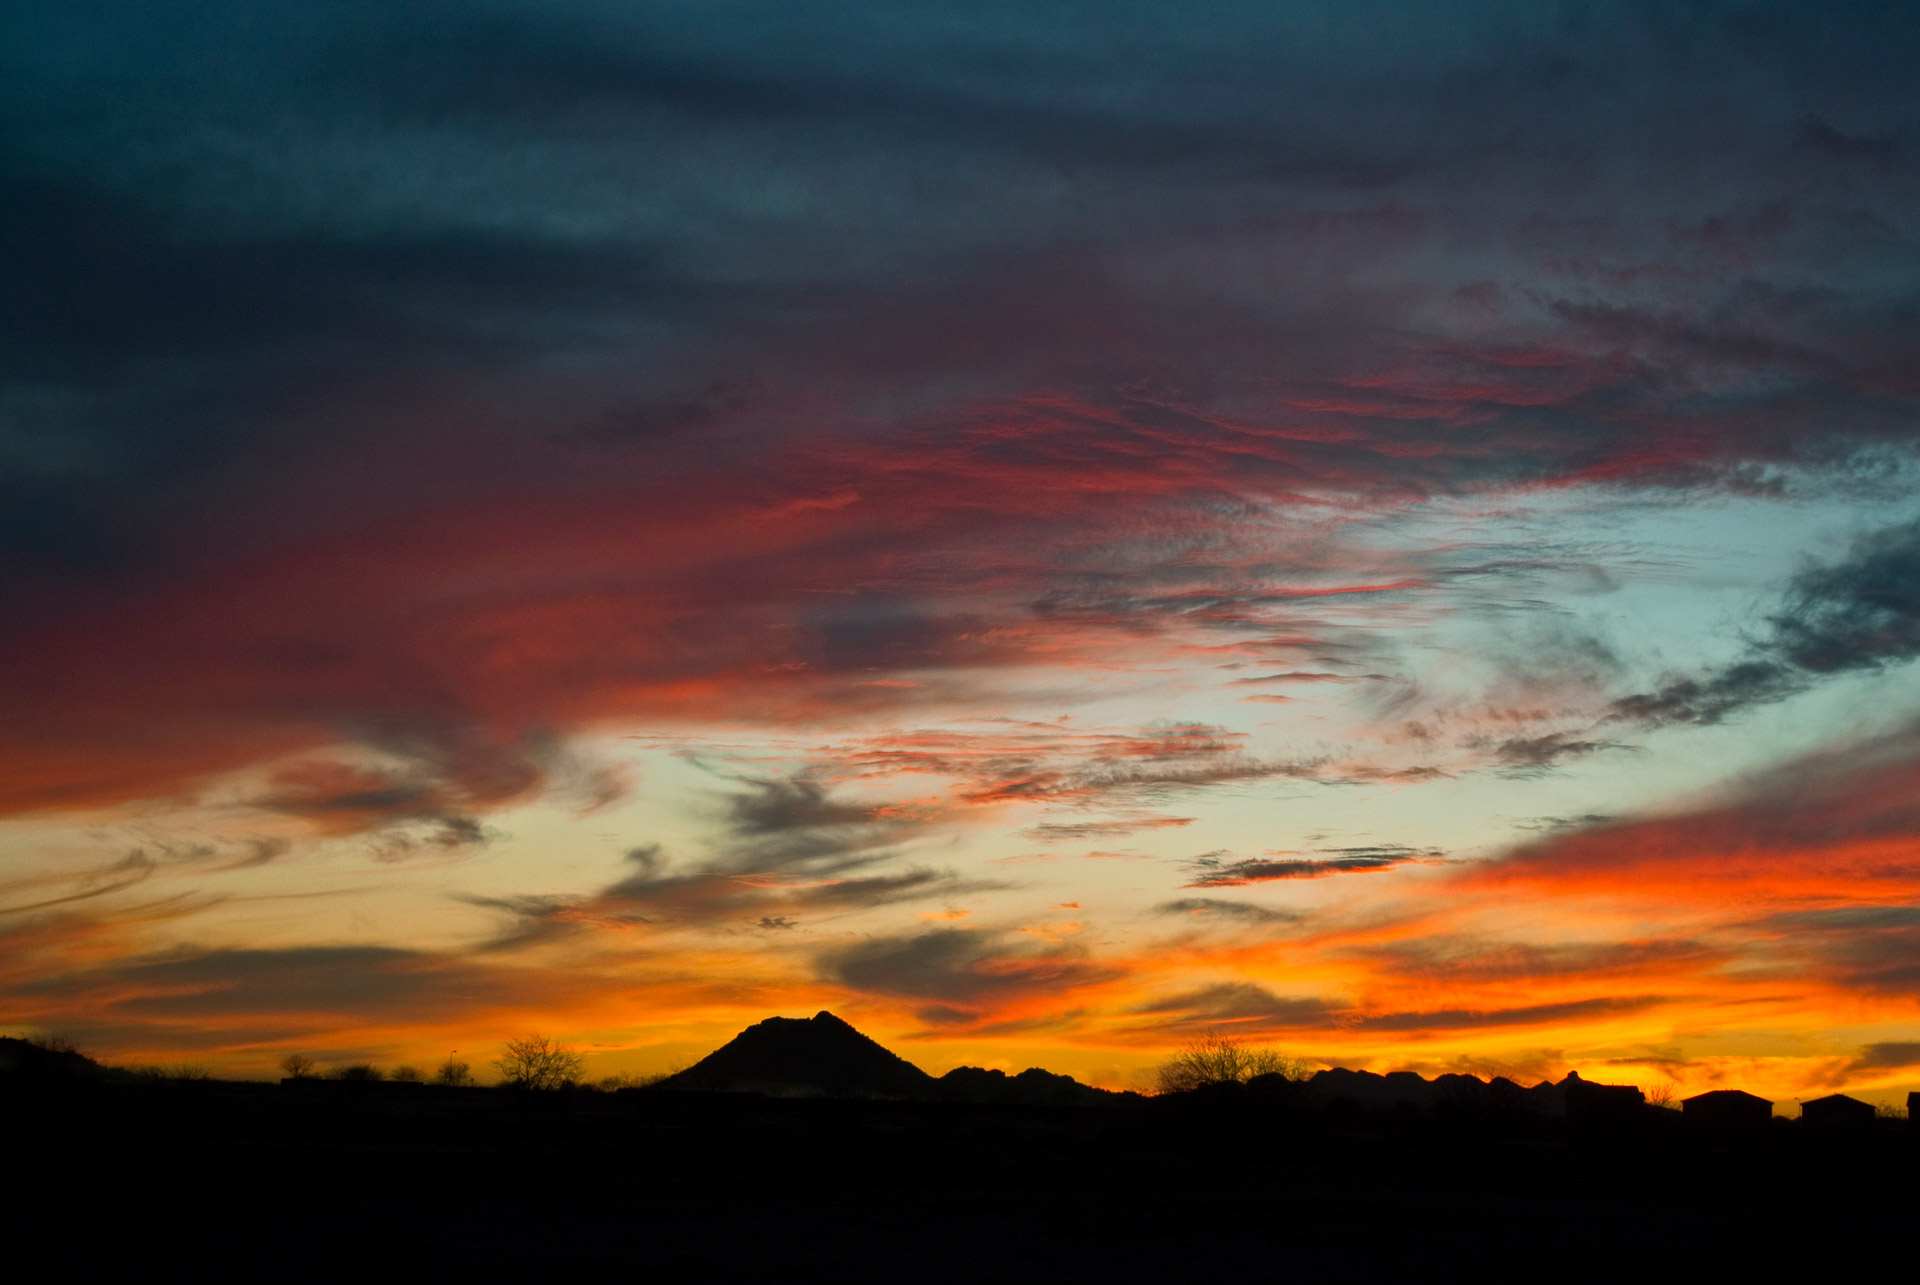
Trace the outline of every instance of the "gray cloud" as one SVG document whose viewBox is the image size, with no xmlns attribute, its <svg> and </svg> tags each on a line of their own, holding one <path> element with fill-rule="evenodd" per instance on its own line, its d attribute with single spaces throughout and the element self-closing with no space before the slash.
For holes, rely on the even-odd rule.
<svg viewBox="0 0 1920 1285">
<path fill-rule="evenodd" d="M 1377 1014 L 1353 1019 L 1351 1024 L 1362 1029 L 1399 1032 L 1493 1028 L 1542 1024 L 1640 1012 L 1671 1002 L 1669 997 L 1654 995 L 1603 997 L 1585 1000 L 1487 1010 L 1457 1009 Z"/>
<path fill-rule="evenodd" d="M 660 408 L 676 430 L 708 428 L 706 391 L 757 365 L 791 369 L 825 321 L 829 348 L 865 333 L 886 366 L 1016 383 L 1060 371 L 1111 387 L 1117 364 L 1182 375 L 1225 394 L 1239 359 L 1283 335 L 1334 376 L 1315 391 L 1344 396 L 1345 346 L 1399 318 L 1385 300 L 1339 290 L 1343 271 L 1445 230 L 1469 246 L 1427 288 L 1499 312 L 1514 259 L 1553 258 L 1566 282 L 1550 316 L 1639 360 L 1605 389 L 1567 363 L 1514 365 L 1422 341 L 1422 361 L 1526 383 L 1524 399 L 1381 392 L 1382 410 L 1450 417 L 1475 471 L 1535 476 L 1544 455 L 1566 463 L 1644 435 L 1644 412 L 1670 402 L 1699 425 L 1770 402 L 1762 391 L 1729 408 L 1685 381 L 1690 364 L 1773 369 L 1786 407 L 1825 395 L 1828 420 L 1875 422 L 1872 396 L 1912 350 L 1900 322 L 1897 211 L 1906 208 L 1904 77 L 1917 38 L 1912 21 L 1864 11 L 1836 24 L 1811 4 L 1675 19 L 1633 9 L 1571 21 L 1519 3 L 1477 3 L 1447 16 L 1333 3 L 1284 11 L 1215 3 L 1192 25 L 1068 4 L 813 17 L 768 3 L 614 11 L 591 4 L 494 5 L 483 15 L 410 0 L 381 10 L 257 5 L 244 22 L 219 10 L 116 4 L 101 18 L 9 15 L 8 235 L 7 351 L 22 381 L 96 408 L 31 430 L 56 478 L 7 506 L 18 564 L 129 566 L 154 555 L 155 525 L 183 499 L 212 500 L 219 472 L 299 454 L 301 433 L 341 432 L 348 405 L 324 428 L 286 413 L 323 386 L 351 404 L 387 378 L 449 362 L 479 373 L 641 336 L 688 360 L 648 362 L 620 404 Z M 1606 268 L 1647 256 L 1695 270 L 1663 309 L 1592 301 Z M 1740 256 L 1759 246 L 1845 283 L 1830 298 L 1782 300 Z M 943 294 L 964 308 L 965 354 L 899 303 Z M 1853 209 L 1803 210 L 1791 197 L 1839 175 Z M 1284 283 L 1325 285 L 1346 296 L 1302 316 Z M 1537 446 L 1506 463 L 1484 446 L 1524 427 Z M 1250 254 L 1281 280 L 1242 299 Z M 1640 171 L 1626 218 L 1616 214 L 1619 166 Z M 1172 333 L 1146 319 L 1174 298 L 1186 304 Z M 1748 439 L 1762 453 L 1795 448 L 1776 430 Z M 1876 241 L 1843 235 L 1847 218 L 1886 229 Z M 1329 442 L 1313 451 L 1349 465 L 1357 453 Z"/>
<path fill-rule="evenodd" d="M 1684 939 L 1547 945 L 1437 934 L 1411 941 L 1357 949 L 1353 952 L 1376 962 L 1387 972 L 1419 980 L 1475 983 L 1589 975 L 1605 976 L 1688 963 L 1704 966 L 1722 962 L 1729 953 L 1704 942 Z"/>
<path fill-rule="evenodd" d="M 1493 746 L 1495 759 L 1505 768 L 1520 773 L 1528 773 L 1553 767 L 1565 761 L 1584 757 L 1603 750 L 1625 748 L 1624 744 L 1618 741 L 1586 738 L 1576 734 L 1552 733 L 1531 737 L 1509 738 Z"/>
<path fill-rule="evenodd" d="M 1864 1046 L 1859 1055 L 1847 1068 L 1847 1072 L 1864 1072 L 1903 1069 L 1920 1065 L 1920 1042 L 1880 1042 Z"/>
<path fill-rule="evenodd" d="M 1912 521 L 1857 538 L 1845 556 L 1830 564 L 1807 567 L 1789 582 L 1776 609 L 1766 618 L 1764 631 L 1749 643 L 1748 656 L 1710 674 L 1675 679 L 1654 691 L 1623 698 L 1613 706 L 1616 718 L 1652 725 L 1718 722 L 1750 707 L 1785 699 L 1832 675 L 1881 669 L 1905 663 L 1920 655 L 1920 521 Z"/>
<path fill-rule="evenodd" d="M 56 1000 L 94 1016 L 88 1020 L 155 1022 L 172 1018 L 282 1020 L 330 1016 L 424 1021 L 505 1002 L 525 994 L 525 981 L 507 973 L 439 955 L 393 948 L 316 946 L 280 949 L 232 949 L 137 958 L 15 985 L 12 993 L 43 1003 Z"/>
<path fill-rule="evenodd" d="M 976 1021 L 990 1014 L 996 1004 L 1039 996 L 1063 1000 L 1074 991 L 1123 977 L 1121 970 L 1090 961 L 1081 950 L 1066 946 L 1043 946 L 1014 933 L 958 929 L 936 929 L 911 935 L 879 938 L 825 951 L 817 960 L 824 977 L 863 992 L 934 1002 L 921 1013 L 923 1020 L 944 1026 Z"/>
<path fill-rule="evenodd" d="M 1340 874 L 1382 870 L 1411 863 L 1422 864 L 1441 859 L 1445 855 L 1439 849 L 1418 849 L 1400 845 L 1322 849 L 1326 856 L 1311 858 L 1274 857 L 1229 859 L 1226 853 L 1213 853 L 1194 858 L 1187 863 L 1196 877 L 1184 886 L 1192 888 L 1226 887 L 1280 880 L 1320 878 Z"/>
<path fill-rule="evenodd" d="M 1167 1017 L 1182 1024 L 1204 1024 L 1223 1022 L 1277 1027 L 1323 1028 L 1333 1025 L 1343 1008 L 1320 998 L 1283 998 L 1252 982 L 1222 984 L 1145 1003 L 1132 1012 Z"/>
<path fill-rule="evenodd" d="M 708 857 L 675 863 L 658 843 L 634 847 L 625 856 L 631 871 L 590 896 L 537 896 L 467 899 L 509 916 L 509 926 L 490 943 L 489 950 L 511 950 L 576 935 L 596 928 L 755 926 L 762 929 L 792 927 L 810 916 L 955 895 L 1002 886 L 919 865 L 898 865 L 907 843 L 924 835 L 942 819 L 845 801 L 806 777 L 742 779 L 726 798 L 721 813 L 727 833 Z"/>
<path fill-rule="evenodd" d="M 1796 968 L 1808 970 L 1845 989 L 1902 997 L 1920 997 L 1920 906 L 1860 906 L 1783 913 L 1771 916 L 1754 926 L 1779 935 L 1776 950 Z"/>
<path fill-rule="evenodd" d="M 1907 213 L 1916 201 L 1907 83 L 1920 25 L 1892 5 L 1835 19 L 1813 3 L 1673 14 L 1653 5 L 1580 14 L 1509 0 L 1425 12 L 1383 4 L 1203 4 L 1192 21 L 1080 3 L 954 5 L 820 15 L 761 0 L 706 5 L 492 4 L 185 6 L 123 2 L 0 15 L 6 69 L 0 183 L 0 633 L 9 706 L 38 706 L 81 759 L 123 739 L 112 715 L 77 721 L 111 674 L 143 702 L 218 674 L 182 702 L 204 724 L 143 774 L 49 773 L 17 805 L 158 794 L 247 760 L 257 746 L 345 739 L 418 756 L 446 806 L 419 821 L 453 842 L 552 774 L 522 734 L 608 716 L 596 694 L 670 681 L 981 667 L 1026 655 L 988 642 L 1007 616 L 1118 631 L 1304 627 L 1315 588 L 1278 588 L 1194 531 L 1302 494 L 1413 498 L 1588 476 L 1671 486 L 1745 486 L 1778 461 L 1844 471 L 1861 450 L 1913 442 L 1920 347 Z M 390 556 L 389 544 L 209 611 L 190 589 L 243 548 L 263 558 L 421 513 L 502 512 L 530 496 L 628 495 L 635 512 L 746 489 L 778 502 L 843 492 L 882 514 L 809 562 L 792 552 L 687 573 L 712 595 L 677 614 L 621 602 L 640 571 L 597 572 L 593 636 L 558 655 L 513 631 L 530 605 L 585 592 L 573 561 L 497 579 L 463 577 L 491 551 L 457 549 L 431 583 L 469 585 L 474 618 L 423 618 L 406 590 L 290 624 L 283 608 Z M 1710 721 L 1797 680 L 1907 649 L 1897 583 L 1808 583 L 1759 668 L 1627 698 L 1629 721 Z M 1215 758 L 1084 771 L 1068 787 L 1137 793 L 1321 773 L 1326 765 Z M 938 513 L 855 461 L 891 451 L 971 488 Z M 338 820 L 355 805 L 427 808 L 404 772 L 394 789 L 275 800 Z M 175 604 L 235 652 L 188 633 L 157 641 L 124 618 L 149 603 Z M 1608 740 L 1518 737 L 1498 753 L 1532 771 Z M 125 715 L 159 729 L 189 721 L 164 703 Z M 100 669 L 48 687 L 76 653 L 98 654 Z M 508 699 L 500 671 L 475 656 L 534 671 Z M 1419 588 L 1399 578 L 1345 589 L 1370 598 Z"/>
<path fill-rule="evenodd" d="M 1670 1001 L 1660 996 L 1613 997 L 1494 1010 L 1449 1010 L 1367 1014 L 1320 999 L 1279 997 L 1255 983 L 1228 983 L 1156 1001 L 1132 1011 L 1168 1017 L 1182 1025 L 1205 1025 L 1221 1021 L 1255 1029 L 1324 1029 L 1332 1027 L 1399 1032 L 1493 1028 L 1578 1020 L 1603 1015 L 1643 1011 Z"/>
<path fill-rule="evenodd" d="M 1149 817 L 1116 820 L 1049 823 L 1041 823 L 1024 832 L 1030 837 L 1041 841 L 1060 840 L 1096 840 L 1127 836 L 1146 830 L 1184 827 L 1196 819 L 1189 817 Z"/>
<path fill-rule="evenodd" d="M 1209 917 L 1253 923 L 1291 922 L 1301 918 L 1298 913 L 1264 907 L 1249 903 L 1214 898 L 1201 897 L 1179 899 L 1162 903 L 1155 908 L 1160 914 Z"/>
</svg>

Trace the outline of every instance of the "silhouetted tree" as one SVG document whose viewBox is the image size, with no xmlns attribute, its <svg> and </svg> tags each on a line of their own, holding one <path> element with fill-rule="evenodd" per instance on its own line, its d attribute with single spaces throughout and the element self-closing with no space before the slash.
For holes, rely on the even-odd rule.
<svg viewBox="0 0 1920 1285">
<path fill-rule="evenodd" d="M 457 1087 L 467 1087 L 474 1083 L 469 1064 L 455 1060 L 454 1055 L 450 1053 L 448 1059 L 436 1069 L 432 1082 L 442 1086 Z"/>
<path fill-rule="evenodd" d="M 381 1081 L 383 1077 L 379 1069 L 370 1064 L 362 1063 L 342 1066 L 334 1068 L 328 1073 L 328 1078 L 341 1081 L 368 1082 Z"/>
<path fill-rule="evenodd" d="M 291 1053 L 280 1061 L 280 1068 L 288 1078 L 297 1079 L 313 1078 L 315 1074 L 315 1064 L 312 1058 L 300 1053 Z"/>
<path fill-rule="evenodd" d="M 1210 1029 L 1196 1038 L 1156 1069 L 1156 1083 L 1161 1093 L 1185 1092 L 1213 1085 L 1245 1082 L 1261 1075 L 1276 1074 L 1288 1080 L 1304 1079 L 1309 1071 L 1305 1063 L 1264 1047 L 1250 1047 L 1234 1037 Z"/>
<path fill-rule="evenodd" d="M 418 1068 L 408 1065 L 402 1065 L 391 1072 L 388 1078 L 394 1082 L 405 1083 L 424 1083 L 424 1075 Z"/>
<path fill-rule="evenodd" d="M 523 1038 L 507 1040 L 505 1054 L 493 1061 L 507 1087 L 541 1090 L 554 1090 L 572 1087 L 580 1083 L 585 1067 L 584 1057 L 572 1048 L 540 1034 L 531 1034 Z"/>
</svg>

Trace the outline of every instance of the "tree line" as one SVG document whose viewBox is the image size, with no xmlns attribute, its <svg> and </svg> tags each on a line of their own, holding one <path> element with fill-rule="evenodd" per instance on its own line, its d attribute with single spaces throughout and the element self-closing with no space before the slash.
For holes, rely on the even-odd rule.
<svg viewBox="0 0 1920 1285">
<path fill-rule="evenodd" d="M 577 1048 L 545 1035 L 535 1033 L 505 1041 L 503 1054 L 491 1060 L 499 1075 L 500 1087 L 539 1091 L 553 1091 L 593 1087 L 605 1090 L 645 1086 L 664 1076 L 643 1077 L 623 1074 L 604 1077 L 591 1084 L 587 1081 L 585 1057 Z M 459 1060 L 454 1052 L 428 1074 L 416 1066 L 402 1065 L 387 1071 L 365 1062 L 338 1065 L 323 1070 L 311 1056 L 295 1052 L 282 1059 L 279 1067 L 289 1081 L 324 1079 L 338 1081 L 416 1083 L 450 1087 L 472 1087 L 477 1084 L 470 1063 Z"/>
<path fill-rule="evenodd" d="M 1244 1082 L 1273 1074 L 1288 1080 L 1303 1080 L 1312 1073 L 1308 1063 L 1269 1048 L 1249 1045 L 1236 1038 L 1211 1030 L 1198 1035 L 1153 1070 L 1153 1088 L 1164 1094 L 1188 1092 L 1214 1085 Z M 491 1060 L 503 1088 L 549 1091 L 595 1087 L 606 1090 L 646 1086 L 666 1076 L 606 1076 L 590 1085 L 585 1074 L 585 1056 L 573 1046 L 537 1033 L 505 1041 L 503 1054 Z M 385 1071 L 367 1062 L 339 1065 L 324 1070 L 309 1056 L 295 1052 L 282 1059 L 280 1068 L 290 1080 L 327 1079 L 339 1081 L 425 1083 L 448 1087 L 470 1087 L 476 1084 L 470 1065 L 451 1054 L 429 1074 L 408 1064 Z"/>
</svg>

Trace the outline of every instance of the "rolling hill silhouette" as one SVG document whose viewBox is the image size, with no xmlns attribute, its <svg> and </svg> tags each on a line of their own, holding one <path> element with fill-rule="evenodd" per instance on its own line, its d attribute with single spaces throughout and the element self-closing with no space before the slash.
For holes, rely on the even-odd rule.
<svg viewBox="0 0 1920 1285">
<path fill-rule="evenodd" d="M 936 1080 L 830 1013 L 824 1010 L 810 1019 L 769 1018 L 753 1025 L 701 1061 L 657 1084 L 658 1089 L 757 1093 L 784 1096 L 929 1098 Z"/>
<path fill-rule="evenodd" d="M 126 1078 L 125 1072 L 105 1067 L 74 1050 L 11 1037 L 0 1037 L 0 1075 L 68 1080 L 85 1079 Z"/>
</svg>

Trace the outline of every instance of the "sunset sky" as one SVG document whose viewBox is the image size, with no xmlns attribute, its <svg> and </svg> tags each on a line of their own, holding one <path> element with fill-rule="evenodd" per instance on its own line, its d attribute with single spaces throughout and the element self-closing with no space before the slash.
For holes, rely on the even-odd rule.
<svg viewBox="0 0 1920 1285">
<path fill-rule="evenodd" d="M 1920 24 L 1911 4 L 1019 0 L 865 5 L 740 0 L 183 3 L 8 6 L 0 52 L 0 1031 L 61 1033 L 101 1059 L 266 1075 L 282 1057 L 483 1065 L 506 1037 L 535 1029 L 579 1044 L 596 1076 L 690 1062 L 756 1019 L 830 1009 L 925 1068 L 1041 1065 L 1116 1088 L 1207 1027 L 1325 1064 L 1750 1090 L 1786 1102 L 1839 1089 L 1880 1101 L 1920 1086 Z"/>
</svg>

